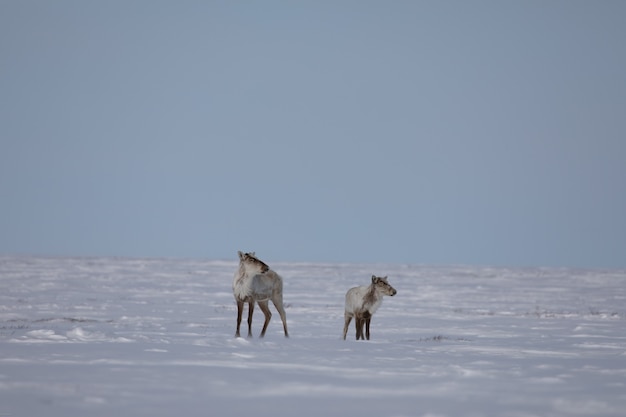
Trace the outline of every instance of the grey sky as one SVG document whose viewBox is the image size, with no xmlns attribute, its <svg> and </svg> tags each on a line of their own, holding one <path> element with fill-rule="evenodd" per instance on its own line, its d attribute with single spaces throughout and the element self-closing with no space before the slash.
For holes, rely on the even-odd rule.
<svg viewBox="0 0 626 417">
<path fill-rule="evenodd" d="M 141 1 L 5 1 L 0 2 L 0 253 L 235 258 L 237 250 L 254 250 L 263 260 L 490 264 L 601 267 L 626 267 L 626 1 L 323 1 L 319 2 Z"/>
</svg>

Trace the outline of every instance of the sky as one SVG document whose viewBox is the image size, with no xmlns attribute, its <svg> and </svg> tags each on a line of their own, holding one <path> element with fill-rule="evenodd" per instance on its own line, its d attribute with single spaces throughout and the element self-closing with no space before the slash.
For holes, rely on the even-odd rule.
<svg viewBox="0 0 626 417">
<path fill-rule="evenodd" d="M 348 262 L 626 268 L 626 1 L 265 1 L 86 1 L 1 0 L 0 11 L 0 254 L 236 259 L 236 251 L 254 251 L 265 261 Z"/>
</svg>

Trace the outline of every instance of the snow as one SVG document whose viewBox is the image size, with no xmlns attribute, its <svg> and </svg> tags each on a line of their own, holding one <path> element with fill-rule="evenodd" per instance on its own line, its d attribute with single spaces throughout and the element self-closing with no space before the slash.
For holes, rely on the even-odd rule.
<svg viewBox="0 0 626 417">
<path fill-rule="evenodd" d="M 263 320 L 259 308 L 255 312 L 252 339 L 235 338 L 236 310 L 231 287 L 237 261 L 156 259 L 5 257 L 0 257 L 0 416 L 197 416 L 348 416 L 575 416 L 622 416 L 626 407 L 626 271 L 543 268 L 504 268 L 378 264 L 267 263 L 284 278 L 284 299 L 291 338 L 284 338 L 279 316 L 275 311 L 265 339 L 258 339 Z M 372 275 L 387 275 L 398 295 L 387 298 L 372 319 L 371 341 L 356 341 L 353 324 L 346 341 L 342 341 L 344 295 L 349 288 L 367 284 Z"/>
</svg>

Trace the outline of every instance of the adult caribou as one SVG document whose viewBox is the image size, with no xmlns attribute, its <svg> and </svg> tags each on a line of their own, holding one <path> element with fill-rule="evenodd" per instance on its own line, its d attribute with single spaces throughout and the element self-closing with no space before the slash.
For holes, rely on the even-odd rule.
<svg viewBox="0 0 626 417">
<path fill-rule="evenodd" d="M 264 337 L 272 315 L 269 309 L 268 302 L 272 301 L 280 316 L 283 324 L 284 332 L 285 337 L 289 337 L 287 327 L 286 316 L 283 305 L 283 285 L 282 278 L 266 264 L 255 256 L 255 252 L 247 253 L 238 252 L 240 262 L 238 270 L 235 274 L 233 282 L 233 292 L 237 305 L 237 318 L 236 337 L 240 337 L 240 326 L 242 318 L 244 303 L 248 303 L 248 337 L 252 337 L 252 332 L 251 328 L 255 302 L 258 304 L 264 314 L 265 318 L 264 324 L 259 337 Z"/>
</svg>

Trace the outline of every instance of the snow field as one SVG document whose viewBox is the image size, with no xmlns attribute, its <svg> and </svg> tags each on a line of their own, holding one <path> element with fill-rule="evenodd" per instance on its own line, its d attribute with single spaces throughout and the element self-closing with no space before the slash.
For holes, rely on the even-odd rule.
<svg viewBox="0 0 626 417">
<path fill-rule="evenodd" d="M 319 264 L 272 262 L 258 255 L 284 278 L 284 299 L 291 338 L 285 339 L 276 309 L 264 340 L 257 338 L 264 318 L 259 308 L 255 310 L 252 339 L 234 338 L 236 310 L 231 287 L 236 261 L 158 259 L 0 257 L 0 416 L 138 416 L 205 415 L 214 416 L 264 415 L 283 416 L 499 416 L 621 416 L 626 408 L 626 271 L 577 270 L 548 268 L 489 268 L 456 266 L 442 267 L 378 264 Z M 399 294 L 385 299 L 372 320 L 372 341 L 354 341 L 354 321 L 345 341 L 341 340 L 344 293 L 352 286 L 368 284 L 372 275 L 386 275 Z"/>
</svg>

